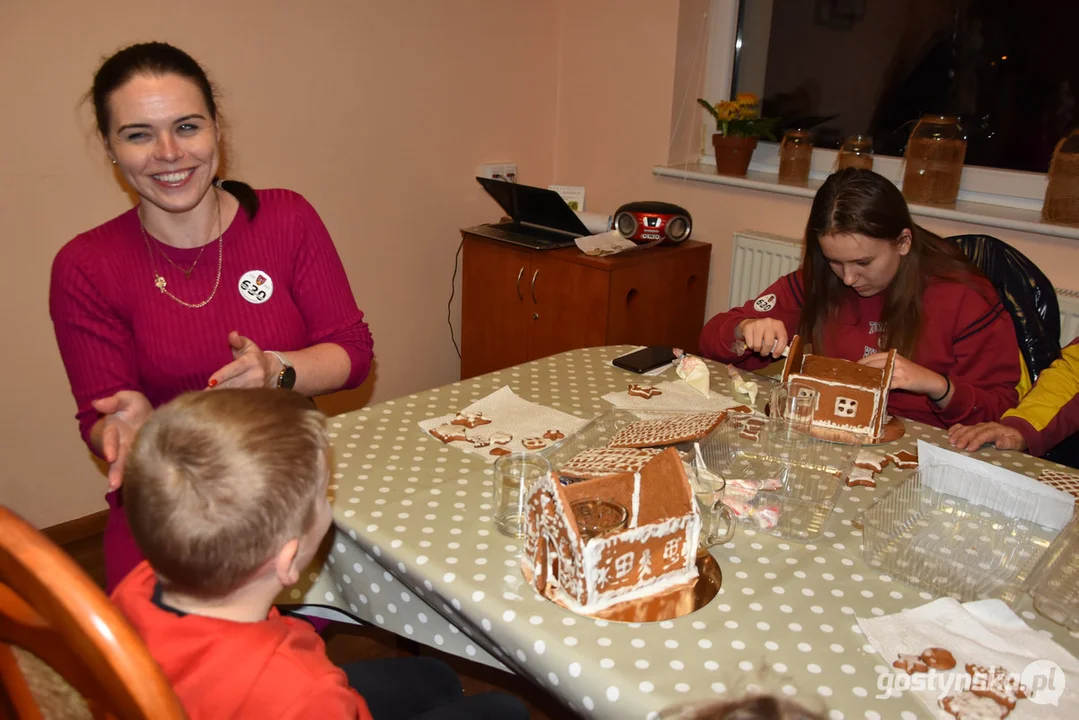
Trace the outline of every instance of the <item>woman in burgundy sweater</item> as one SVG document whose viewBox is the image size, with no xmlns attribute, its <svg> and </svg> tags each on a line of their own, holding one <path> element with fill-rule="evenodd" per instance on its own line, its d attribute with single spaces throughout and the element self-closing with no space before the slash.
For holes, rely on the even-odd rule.
<svg viewBox="0 0 1079 720">
<path fill-rule="evenodd" d="M 890 413 L 939 427 L 999 420 L 1004 411 L 1017 405 L 1022 362 L 1012 322 L 990 282 L 952 245 L 915 225 L 901 192 L 886 178 L 867 170 L 845 169 L 830 176 L 815 195 L 805 233 L 805 249 L 801 269 L 781 278 L 754 300 L 710 319 L 700 337 L 700 351 L 705 356 L 753 370 L 779 358 L 795 333 L 811 340 L 815 352 L 883 368 L 889 348 L 899 351 L 888 404 Z"/>
<path fill-rule="evenodd" d="M 216 180 L 220 159 L 220 131 L 213 89 L 200 64 L 180 50 L 162 42 L 130 46 L 106 60 L 96 74 L 90 95 L 106 153 L 141 200 L 138 206 L 68 242 L 53 261 L 49 308 L 76 404 L 82 436 L 91 449 L 110 463 L 105 555 L 109 591 L 142 559 L 124 517 L 121 490 L 123 459 L 134 434 L 156 407 L 185 391 L 226 387 L 278 387 L 312 395 L 358 386 L 368 375 L 372 359 L 372 338 L 352 294 L 344 268 L 322 220 L 301 195 L 285 190 L 256 191 L 241 182 Z"/>
</svg>

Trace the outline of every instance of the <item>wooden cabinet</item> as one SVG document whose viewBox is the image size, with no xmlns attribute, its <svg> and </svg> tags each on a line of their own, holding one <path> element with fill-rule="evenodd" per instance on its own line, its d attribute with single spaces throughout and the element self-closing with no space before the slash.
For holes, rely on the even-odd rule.
<svg viewBox="0 0 1079 720">
<path fill-rule="evenodd" d="M 462 379 L 576 348 L 618 344 L 667 344 L 695 352 L 703 324 L 711 245 L 691 240 L 676 246 L 660 246 L 604 258 L 588 257 L 575 247 L 553 250 L 535 251 L 464 233 L 462 295 Z"/>
</svg>

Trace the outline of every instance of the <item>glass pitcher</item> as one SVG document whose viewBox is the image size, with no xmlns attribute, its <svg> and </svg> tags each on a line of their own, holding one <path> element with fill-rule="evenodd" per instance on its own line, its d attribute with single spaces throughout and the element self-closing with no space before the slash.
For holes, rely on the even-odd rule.
<svg viewBox="0 0 1079 720">
<path fill-rule="evenodd" d="M 915 126 L 908 141 L 905 156 L 905 168 L 902 191 L 908 202 L 927 205 L 954 205 L 958 196 L 967 143 L 957 117 L 929 115 L 922 117 Z"/>
<path fill-rule="evenodd" d="M 1042 219 L 1048 222 L 1067 224 L 1079 224 L 1079 128 L 1060 140 L 1055 148 L 1050 165 L 1048 176 L 1048 183 L 1042 210 Z"/>
<path fill-rule="evenodd" d="M 787 131 L 784 135 L 780 145 L 780 159 L 778 175 L 778 182 L 785 184 L 798 185 L 806 185 L 808 182 L 813 150 L 811 133 L 807 130 L 796 129 Z"/>
<path fill-rule="evenodd" d="M 837 171 L 848 167 L 873 170 L 873 142 L 871 137 L 862 135 L 853 135 L 846 138 L 838 153 L 837 162 Z"/>
</svg>

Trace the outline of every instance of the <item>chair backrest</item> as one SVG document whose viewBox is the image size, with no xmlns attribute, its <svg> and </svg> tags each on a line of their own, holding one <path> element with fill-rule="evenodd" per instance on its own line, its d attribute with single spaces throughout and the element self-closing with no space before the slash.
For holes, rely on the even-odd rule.
<svg viewBox="0 0 1079 720">
<path fill-rule="evenodd" d="M 21 718 L 41 717 L 18 663 L 13 661 L 13 646 L 31 652 L 68 682 L 88 703 L 95 717 L 166 720 L 187 718 L 171 686 L 142 641 L 115 606 L 70 557 L 35 528 L 5 506 L 0 506 L 0 717 L 6 709 Z"/>
<path fill-rule="evenodd" d="M 1012 319 L 1021 351 L 1032 380 L 1061 355 L 1059 343 L 1060 327 L 1060 313 L 1055 289 L 1039 268 L 1023 254 L 1003 241 L 988 235 L 968 234 L 946 238 L 959 246 L 971 262 L 983 272 L 995 287 Z"/>
</svg>

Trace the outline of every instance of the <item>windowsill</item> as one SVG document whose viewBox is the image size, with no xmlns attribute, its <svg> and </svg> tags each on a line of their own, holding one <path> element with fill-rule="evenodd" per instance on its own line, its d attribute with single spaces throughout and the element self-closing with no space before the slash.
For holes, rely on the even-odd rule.
<svg viewBox="0 0 1079 720">
<path fill-rule="evenodd" d="M 1079 227 L 1042 222 L 1040 211 L 1022 208 L 959 200 L 954 207 L 940 207 L 911 204 L 910 211 L 916 217 L 929 217 L 1056 237 L 1079 239 Z M 717 175 L 714 166 L 698 164 L 671 166 L 655 166 L 652 173 L 658 176 L 684 179 L 720 185 L 745 188 L 784 195 L 812 198 L 824 180 L 811 178 L 807 186 L 784 185 L 778 182 L 776 173 L 752 170 L 744 177 Z"/>
</svg>

